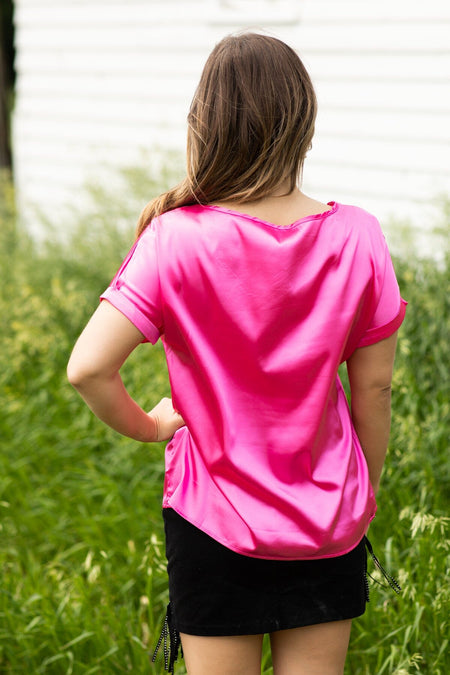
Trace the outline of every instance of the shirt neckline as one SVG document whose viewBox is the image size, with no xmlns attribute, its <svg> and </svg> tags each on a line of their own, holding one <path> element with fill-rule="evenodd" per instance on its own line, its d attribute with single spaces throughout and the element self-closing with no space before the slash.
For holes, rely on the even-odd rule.
<svg viewBox="0 0 450 675">
<path fill-rule="evenodd" d="M 205 208 L 250 220 L 278 230 L 289 230 L 306 222 L 324 218 L 335 213 L 340 205 L 335 201 L 331 201 L 326 203 L 333 208 L 323 212 L 309 215 L 301 218 L 288 225 L 278 225 L 255 216 L 243 212 L 212 204 L 201 205 Z"/>
</svg>

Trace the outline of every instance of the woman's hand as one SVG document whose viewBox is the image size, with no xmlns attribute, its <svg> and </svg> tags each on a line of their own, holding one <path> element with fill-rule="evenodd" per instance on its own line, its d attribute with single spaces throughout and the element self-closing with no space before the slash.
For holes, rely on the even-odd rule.
<svg viewBox="0 0 450 675">
<path fill-rule="evenodd" d="M 156 441 L 159 442 L 168 440 L 172 438 L 175 432 L 185 424 L 184 420 L 178 412 L 174 410 L 171 398 L 165 397 L 147 414 L 156 422 L 157 436 Z"/>
</svg>

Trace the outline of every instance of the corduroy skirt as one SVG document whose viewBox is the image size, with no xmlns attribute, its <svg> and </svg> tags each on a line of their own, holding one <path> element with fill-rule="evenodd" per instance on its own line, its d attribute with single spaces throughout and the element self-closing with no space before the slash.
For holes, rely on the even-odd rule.
<svg viewBox="0 0 450 675">
<path fill-rule="evenodd" d="M 248 557 L 230 550 L 191 524 L 171 509 L 163 509 L 166 540 L 166 548 L 172 630 L 187 634 L 207 636 L 244 635 L 266 633 L 320 623 L 354 618 L 364 613 L 368 596 L 366 547 L 364 538 L 351 552 L 337 557 L 303 561 L 270 560 Z"/>
</svg>

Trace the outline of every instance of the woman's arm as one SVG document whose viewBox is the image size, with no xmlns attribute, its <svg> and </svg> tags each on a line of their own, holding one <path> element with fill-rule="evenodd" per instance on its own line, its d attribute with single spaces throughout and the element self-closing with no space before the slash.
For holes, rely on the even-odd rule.
<svg viewBox="0 0 450 675">
<path fill-rule="evenodd" d="M 388 338 L 369 346 L 357 349 L 347 361 L 347 367 L 351 392 L 351 409 L 353 423 L 364 453 L 368 466 L 370 479 L 375 495 L 377 492 L 388 445 L 391 417 L 391 385 L 397 337 L 397 332 Z"/>
<path fill-rule="evenodd" d="M 120 368 L 133 350 L 142 342 L 143 336 L 137 328 L 120 312 L 106 301 L 102 301 L 85 328 L 76 343 L 68 364 L 67 371 L 69 382 L 74 386 L 97 417 L 121 434 L 142 442 L 149 442 L 167 440 L 184 424 L 182 417 L 173 410 L 171 399 L 165 397 L 148 414 L 131 398 L 126 390 L 119 373 Z"/>
</svg>

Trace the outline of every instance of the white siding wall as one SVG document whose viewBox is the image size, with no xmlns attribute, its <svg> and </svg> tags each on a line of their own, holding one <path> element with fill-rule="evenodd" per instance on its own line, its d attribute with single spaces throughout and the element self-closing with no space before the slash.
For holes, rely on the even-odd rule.
<svg viewBox="0 0 450 675">
<path fill-rule="evenodd" d="M 311 190 L 322 196 L 338 194 L 341 201 L 358 202 L 387 220 L 392 216 L 411 219 L 418 232 L 417 243 L 422 248 L 428 244 L 424 235 L 434 224 L 434 207 L 437 195 L 450 194 L 450 2 L 439 0 L 358 2 L 350 0 L 314 0 L 305 4 L 304 22 L 299 28 L 297 44 L 304 53 L 319 94 L 320 112 L 315 143 L 309 168 L 308 179 Z"/>
<path fill-rule="evenodd" d="M 79 186 L 88 178 L 106 179 L 107 168 L 142 162 L 142 153 L 156 147 L 184 150 L 186 113 L 203 64 L 213 44 L 228 32 L 250 27 L 264 29 L 286 40 L 299 51 L 315 82 L 320 108 L 315 142 L 305 167 L 305 190 L 321 199 L 357 203 L 385 218 L 411 218 L 422 247 L 421 235 L 433 226 L 434 204 L 437 195 L 450 193 L 450 2 L 445 0 L 284 0 L 15 0 L 15 13 L 18 81 L 14 128 L 14 154 L 16 178 L 24 214 L 32 202 L 52 216 L 63 202 L 79 202 Z"/>
</svg>

